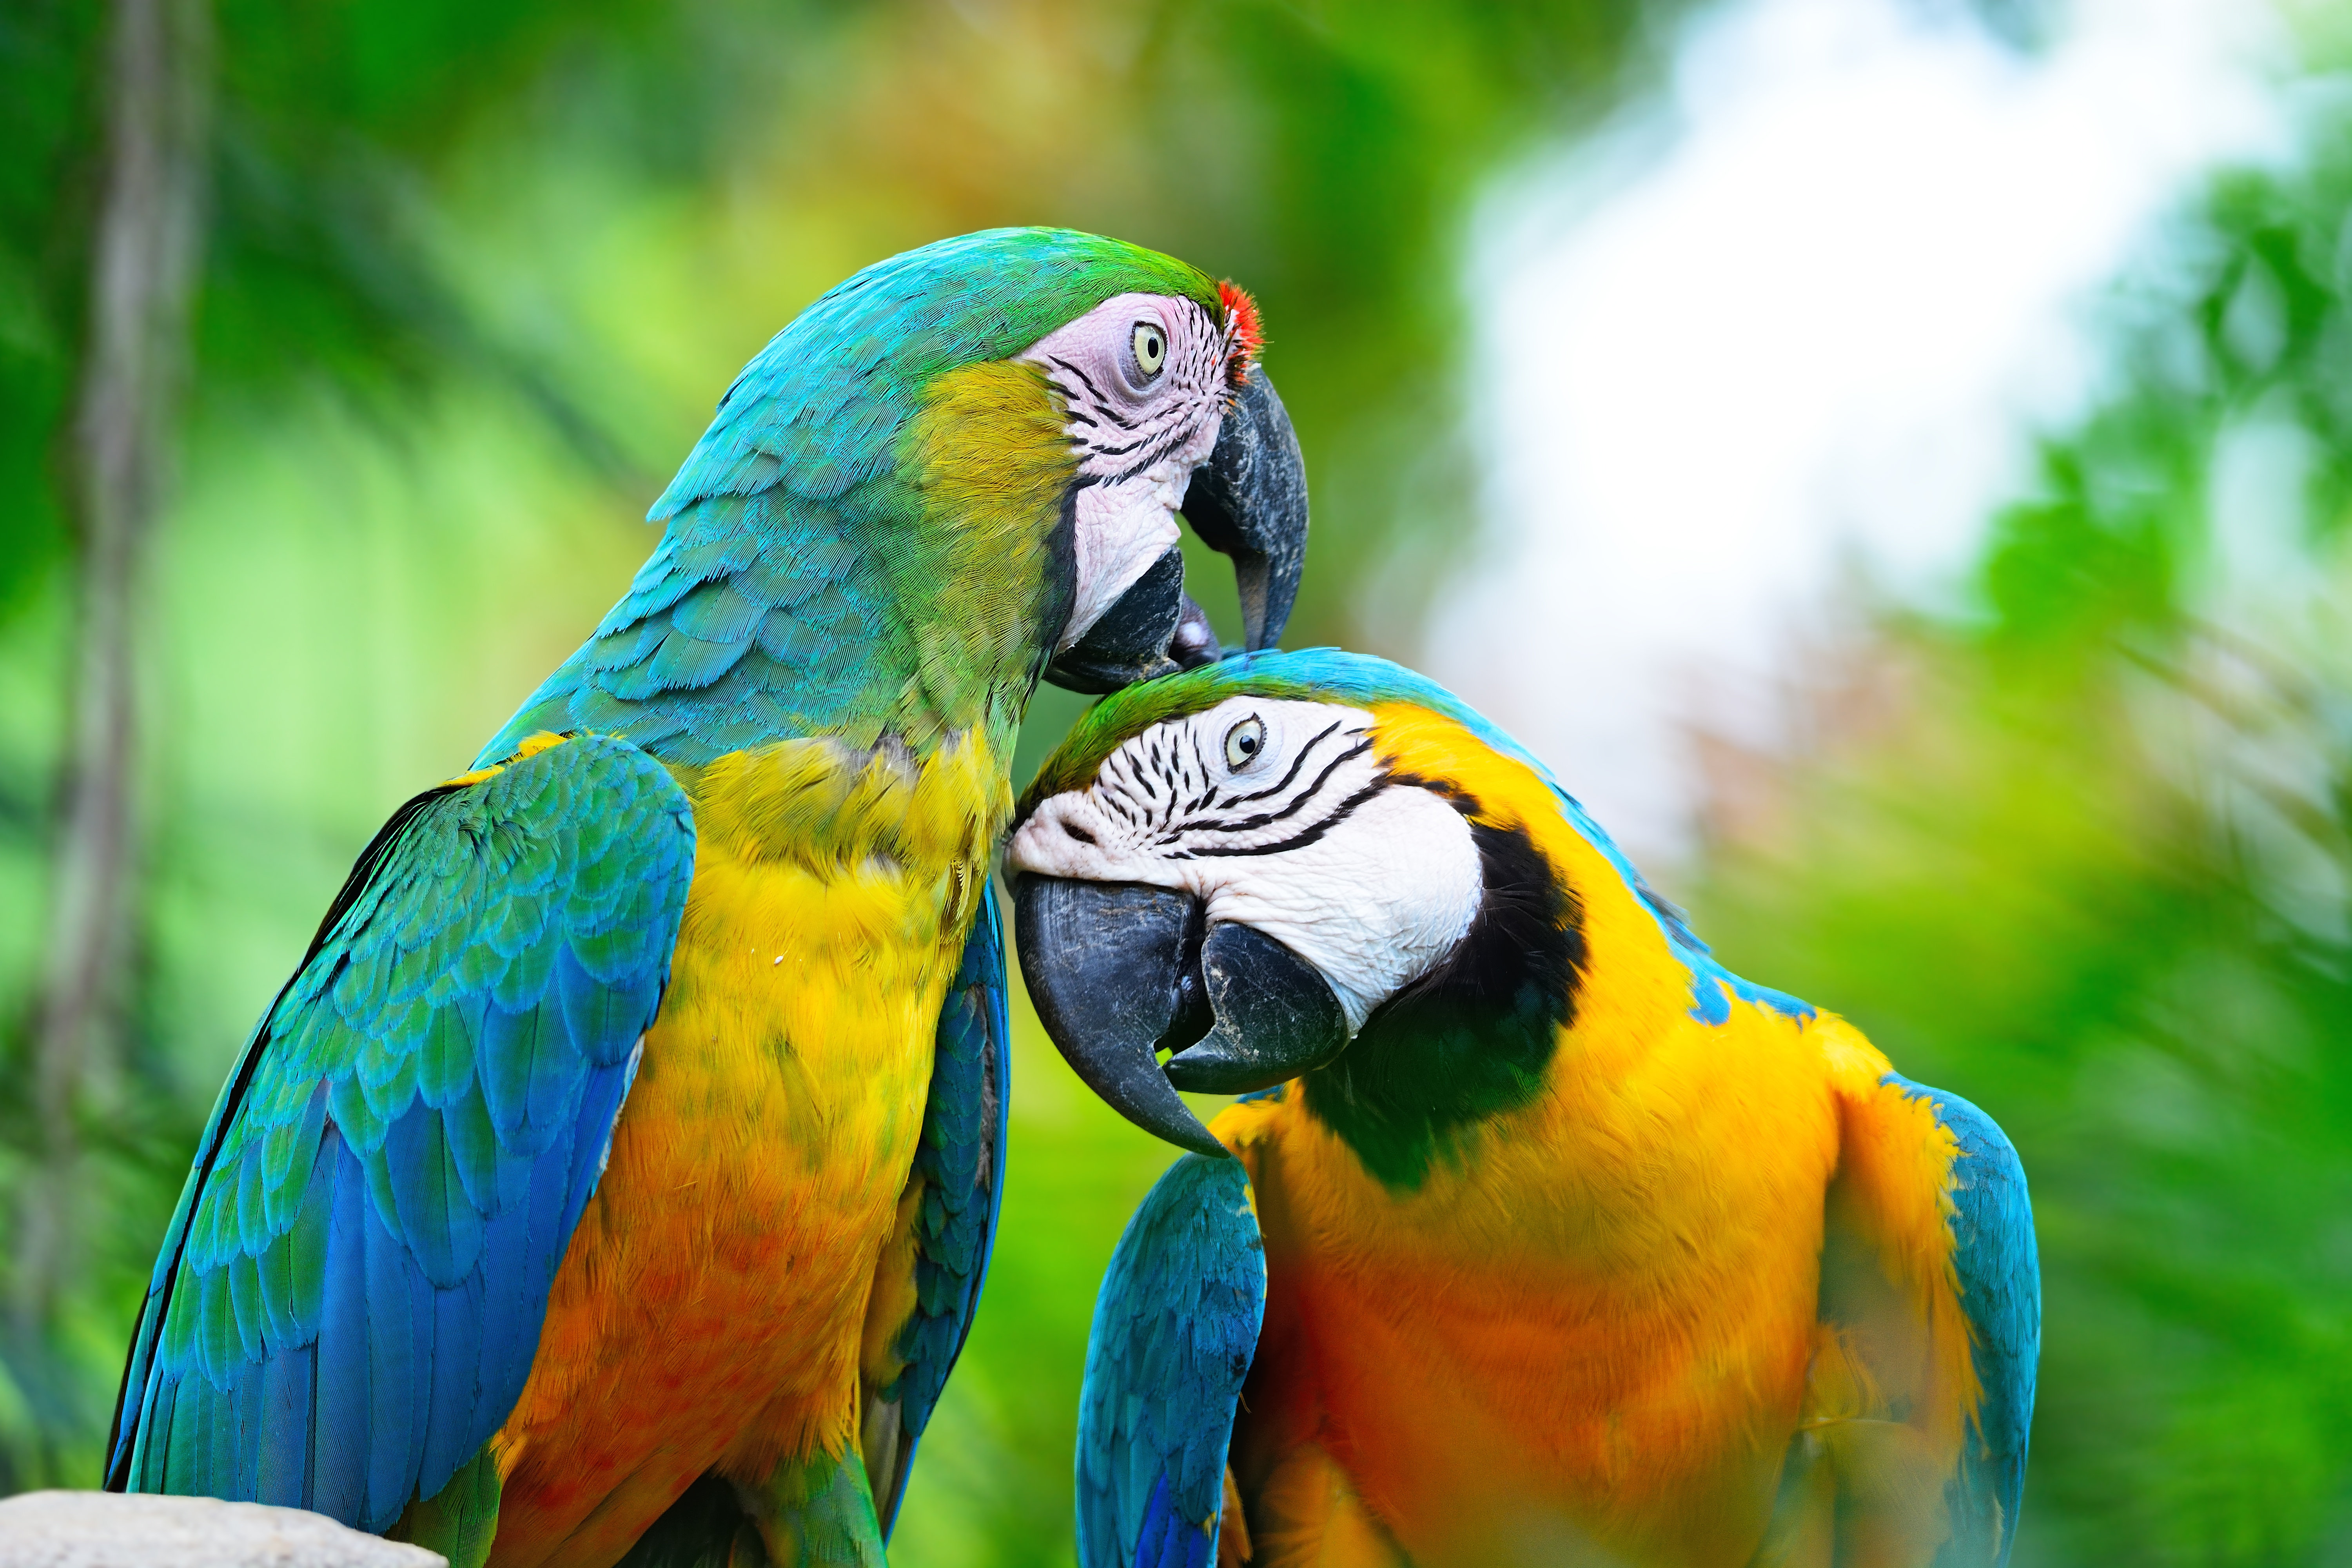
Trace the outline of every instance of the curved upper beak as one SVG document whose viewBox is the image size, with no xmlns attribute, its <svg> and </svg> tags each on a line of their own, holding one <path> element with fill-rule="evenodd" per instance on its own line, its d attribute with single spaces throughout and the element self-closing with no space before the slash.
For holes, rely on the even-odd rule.
<svg viewBox="0 0 2352 1568">
<path fill-rule="evenodd" d="M 1176 1091 L 1241 1093 L 1277 1084 L 1330 1061 L 1349 1041 L 1345 1014 L 1328 984 L 1314 968 L 1277 941 L 1238 923 L 1207 927 L 1202 904 L 1189 894 L 1130 884 L 1100 883 L 1023 874 L 1014 886 L 1016 947 L 1029 992 L 1051 1038 L 1079 1077 L 1137 1126 L 1181 1147 L 1214 1156 L 1226 1152 Z M 1163 1070 L 1156 1058 L 1162 1048 L 1175 1052 Z"/>
<path fill-rule="evenodd" d="M 1286 411 L 1262 366 L 1252 366 L 1209 460 L 1191 479 L 1182 512 L 1198 537 L 1234 561 L 1248 650 L 1271 647 L 1280 636 L 1294 605 L 1303 570 L 1308 520 L 1307 481 L 1299 443 Z"/>
<path fill-rule="evenodd" d="M 1199 538 L 1234 561 L 1248 650 L 1267 647 L 1280 637 L 1295 601 L 1304 563 L 1308 519 L 1307 484 L 1299 443 L 1286 410 L 1262 366 L 1253 366 L 1223 423 L 1212 456 L 1190 479 L 1182 512 Z M 1047 667 L 1046 679 L 1073 690 L 1099 694 L 1183 668 L 1213 662 L 1223 651 L 1200 606 L 1184 594 L 1181 551 L 1171 547 L 1074 645 L 1059 653 Z"/>
</svg>

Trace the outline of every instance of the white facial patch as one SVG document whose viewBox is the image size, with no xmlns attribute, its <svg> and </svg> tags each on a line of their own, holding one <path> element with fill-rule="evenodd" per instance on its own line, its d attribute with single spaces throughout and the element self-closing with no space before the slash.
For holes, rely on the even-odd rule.
<svg viewBox="0 0 2352 1568">
<path fill-rule="evenodd" d="M 1202 900 L 1209 923 L 1242 922 L 1280 942 L 1322 973 L 1347 1014 L 1351 1037 L 1376 1005 L 1432 968 L 1466 934 L 1483 894 L 1478 851 L 1466 823 L 1449 803 L 1422 787 L 1391 781 L 1371 742 L 1372 714 L 1346 705 L 1243 697 L 1189 718 L 1158 724 L 1125 742 L 1105 761 L 1091 784 L 1043 801 L 1008 844 L 1005 864 L 1013 872 L 1183 889 Z"/>
<path fill-rule="evenodd" d="M 1179 538 L 1176 512 L 1183 502 L 1192 472 L 1209 458 L 1228 402 L 1231 343 L 1200 305 L 1186 298 L 1131 293 L 1115 297 L 1047 335 L 1019 357 L 1040 365 L 1065 404 L 1071 439 L 1079 450 L 1075 548 L 1077 592 L 1057 647 L 1068 649 Z"/>
</svg>

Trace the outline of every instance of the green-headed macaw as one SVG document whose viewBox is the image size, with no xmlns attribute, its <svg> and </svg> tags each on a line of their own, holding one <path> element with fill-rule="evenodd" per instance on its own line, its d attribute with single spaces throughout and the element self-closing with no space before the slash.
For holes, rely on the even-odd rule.
<svg viewBox="0 0 2352 1568">
<path fill-rule="evenodd" d="M 109 1486 L 290 1503 L 437 1546 L 459 1563 L 878 1563 L 912 1452 L 969 1325 L 989 1248 L 1004 1151 L 1006 991 L 988 866 L 1013 805 L 1007 768 L 1017 725 L 1039 677 L 1099 690 L 1215 652 L 1182 587 L 1175 509 L 1237 561 L 1252 644 L 1276 635 L 1296 591 L 1307 516 L 1297 443 L 1261 368 L 1254 306 L 1189 266 L 1121 242 L 1064 231 L 1005 229 L 941 242 L 867 268 L 814 303 L 751 362 L 651 516 L 666 531 L 625 597 L 463 773 L 404 805 L 367 848 L 219 1098 L 152 1279 L 110 1444 Z"/>
<path fill-rule="evenodd" d="M 1905 1079 L 1847 1023 L 1728 974 L 1537 761 L 1444 690 L 1386 661 L 1326 651 L 1238 658 L 1112 695 L 1084 719 L 1027 793 L 1007 851 L 1024 975 L 1050 1033 L 1080 1075 L 1143 1126 L 1189 1148 L 1129 1226 L 1102 1286 L 1088 1352 L 1076 1459 L 1083 1568 L 1624 1565 L 1628 1568 L 1956 1568 L 2006 1561 L 2022 1484 L 2039 1338 L 2039 1278 L 2024 1178 L 2010 1142 L 1973 1105 Z M 1256 1093 L 1202 1128 L 1176 1089 Z"/>
</svg>

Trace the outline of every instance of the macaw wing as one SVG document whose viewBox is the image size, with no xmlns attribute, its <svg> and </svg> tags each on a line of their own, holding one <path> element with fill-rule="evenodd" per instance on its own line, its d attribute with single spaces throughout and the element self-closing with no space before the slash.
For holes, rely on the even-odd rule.
<svg viewBox="0 0 2352 1568">
<path fill-rule="evenodd" d="M 2024 1172 L 2012 1145 L 1996 1123 L 1973 1103 L 1891 1074 L 1886 1081 L 1929 1102 L 1958 1149 L 1952 1173 L 1954 1264 L 1970 1331 L 1972 1357 L 1982 1394 L 1958 1475 L 1949 1490 L 1951 1538 L 1937 1559 L 1938 1566 L 2007 1564 L 2013 1542 L 2025 1471 L 2040 1342 L 2041 1289 L 2034 1231 Z"/>
<path fill-rule="evenodd" d="M 361 856 L 299 966 L 263 1019 L 215 1108 L 152 1276 L 109 1443 L 109 1489 L 204 1494 L 303 1507 L 379 1533 L 473 1457 L 510 1412 L 533 1362 L 553 1276 L 604 1163 L 643 1032 L 657 1014 L 694 863 L 690 805 L 664 767 L 626 742 L 584 737 L 529 746 L 509 764 L 433 789 L 404 805 Z"/>
<path fill-rule="evenodd" d="M 866 1463 L 886 1541 L 904 1496 L 915 1451 L 971 1329 L 992 1250 L 1003 1183 L 1009 1097 L 1010 1047 L 1009 999 L 1001 916 L 992 879 L 941 1008 L 934 1066 L 914 1168 L 924 1185 L 914 1227 L 916 1301 L 894 1347 L 905 1367 L 890 1389 L 869 1403 Z"/>
<path fill-rule="evenodd" d="M 1077 1437 L 1076 1491 L 1078 1556 L 1082 1568 L 1202 1568 L 1214 1557 L 1229 1447 L 1240 1392 L 1255 1353 L 1266 1295 L 1264 1249 L 1242 1162 L 1186 1154 L 1161 1177 L 1130 1221 L 1106 1271 L 1089 1337 Z"/>
</svg>

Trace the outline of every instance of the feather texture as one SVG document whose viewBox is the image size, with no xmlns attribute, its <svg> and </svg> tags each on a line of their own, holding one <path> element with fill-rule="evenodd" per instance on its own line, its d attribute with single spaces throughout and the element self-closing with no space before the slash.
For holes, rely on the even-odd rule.
<svg viewBox="0 0 2352 1568">
<path fill-rule="evenodd" d="M 1089 1338 L 1076 1459 L 1079 1560 L 1090 1568 L 1202 1568 L 1214 1554 L 1234 1410 L 1256 1346 L 1266 1296 L 1265 1259 L 1243 1169 L 1238 1163 L 1187 1154 L 1162 1176 L 1128 1226 L 1105 1276 Z"/>
<path fill-rule="evenodd" d="M 121 1489 L 222 1494 L 309 1508 L 372 1531 L 386 1529 L 415 1497 L 435 1493 L 498 1429 L 529 1373 L 550 1282 L 598 1175 L 642 1034 L 657 1011 L 690 876 L 695 832 L 685 796 L 661 766 L 625 741 L 546 738 L 509 764 L 429 793 L 406 805 L 364 852 L 305 959 L 265 1018 L 214 1113 L 149 1288 L 110 1448 L 110 1484 Z"/>
<path fill-rule="evenodd" d="M 1138 1213 L 1104 1279 L 1080 1410 L 1078 1530 L 1084 1568 L 1198 1567 L 1213 1543 L 1222 1470 L 1238 1504 L 1219 1563 L 1444 1564 L 1656 1562 L 1731 1568 L 2002 1568 L 2021 1497 L 2041 1311 L 2032 1215 L 2017 1155 L 1988 1116 L 1958 1098 L 1909 1082 L 1843 1019 L 1727 973 L 1542 767 L 1454 698 L 1384 661 L 1323 650 L 1238 658 L 1114 695 L 1091 711 L 1039 773 L 1024 806 L 1087 784 L 1129 738 L 1238 697 L 1319 701 L 1365 711 L 1387 789 L 1431 789 L 1461 815 L 1480 851 L 1481 911 L 1435 969 L 1379 1005 L 1338 1058 L 1221 1114 L 1212 1129 L 1237 1160 L 1179 1162 Z M 1237 1338 L 1231 1391 L 1207 1374 L 1204 1344 L 1228 1330 L 1229 1233 L 1264 1244 L 1264 1307 Z M 1367 855 L 1357 900 L 1406 896 L 1381 880 L 1419 864 L 1408 846 Z M 1284 857 L 1266 853 L 1255 893 L 1273 900 Z M 1512 1092 L 1471 1092 L 1494 1066 Z"/>
<path fill-rule="evenodd" d="M 922 1190 L 913 1226 L 913 1303 L 893 1347 L 902 1371 L 873 1397 L 895 1408 L 894 1438 L 886 1455 L 867 1445 L 876 1501 L 886 1539 L 903 1500 L 917 1447 L 971 1331 L 990 1259 L 1003 1190 L 1009 1110 L 1010 1018 L 1002 920 L 992 883 L 987 890 L 940 1017 L 937 1054 L 913 1170 Z M 870 1431 L 877 1415 L 869 1405 L 866 1418 Z"/>
<path fill-rule="evenodd" d="M 1955 1537 L 1938 1564 L 2007 1564 L 2014 1539 L 2025 1474 L 2040 1343 L 2041 1286 L 2032 1218 L 2023 1168 L 2007 1136 L 1979 1110 L 1961 1098 L 1889 1074 L 1885 1082 L 1930 1104 L 1957 1147 L 1951 1179 L 1953 1261 L 1974 1346 L 1973 1368 L 1983 1390 L 1961 1465 L 1947 1493 Z"/>
</svg>

